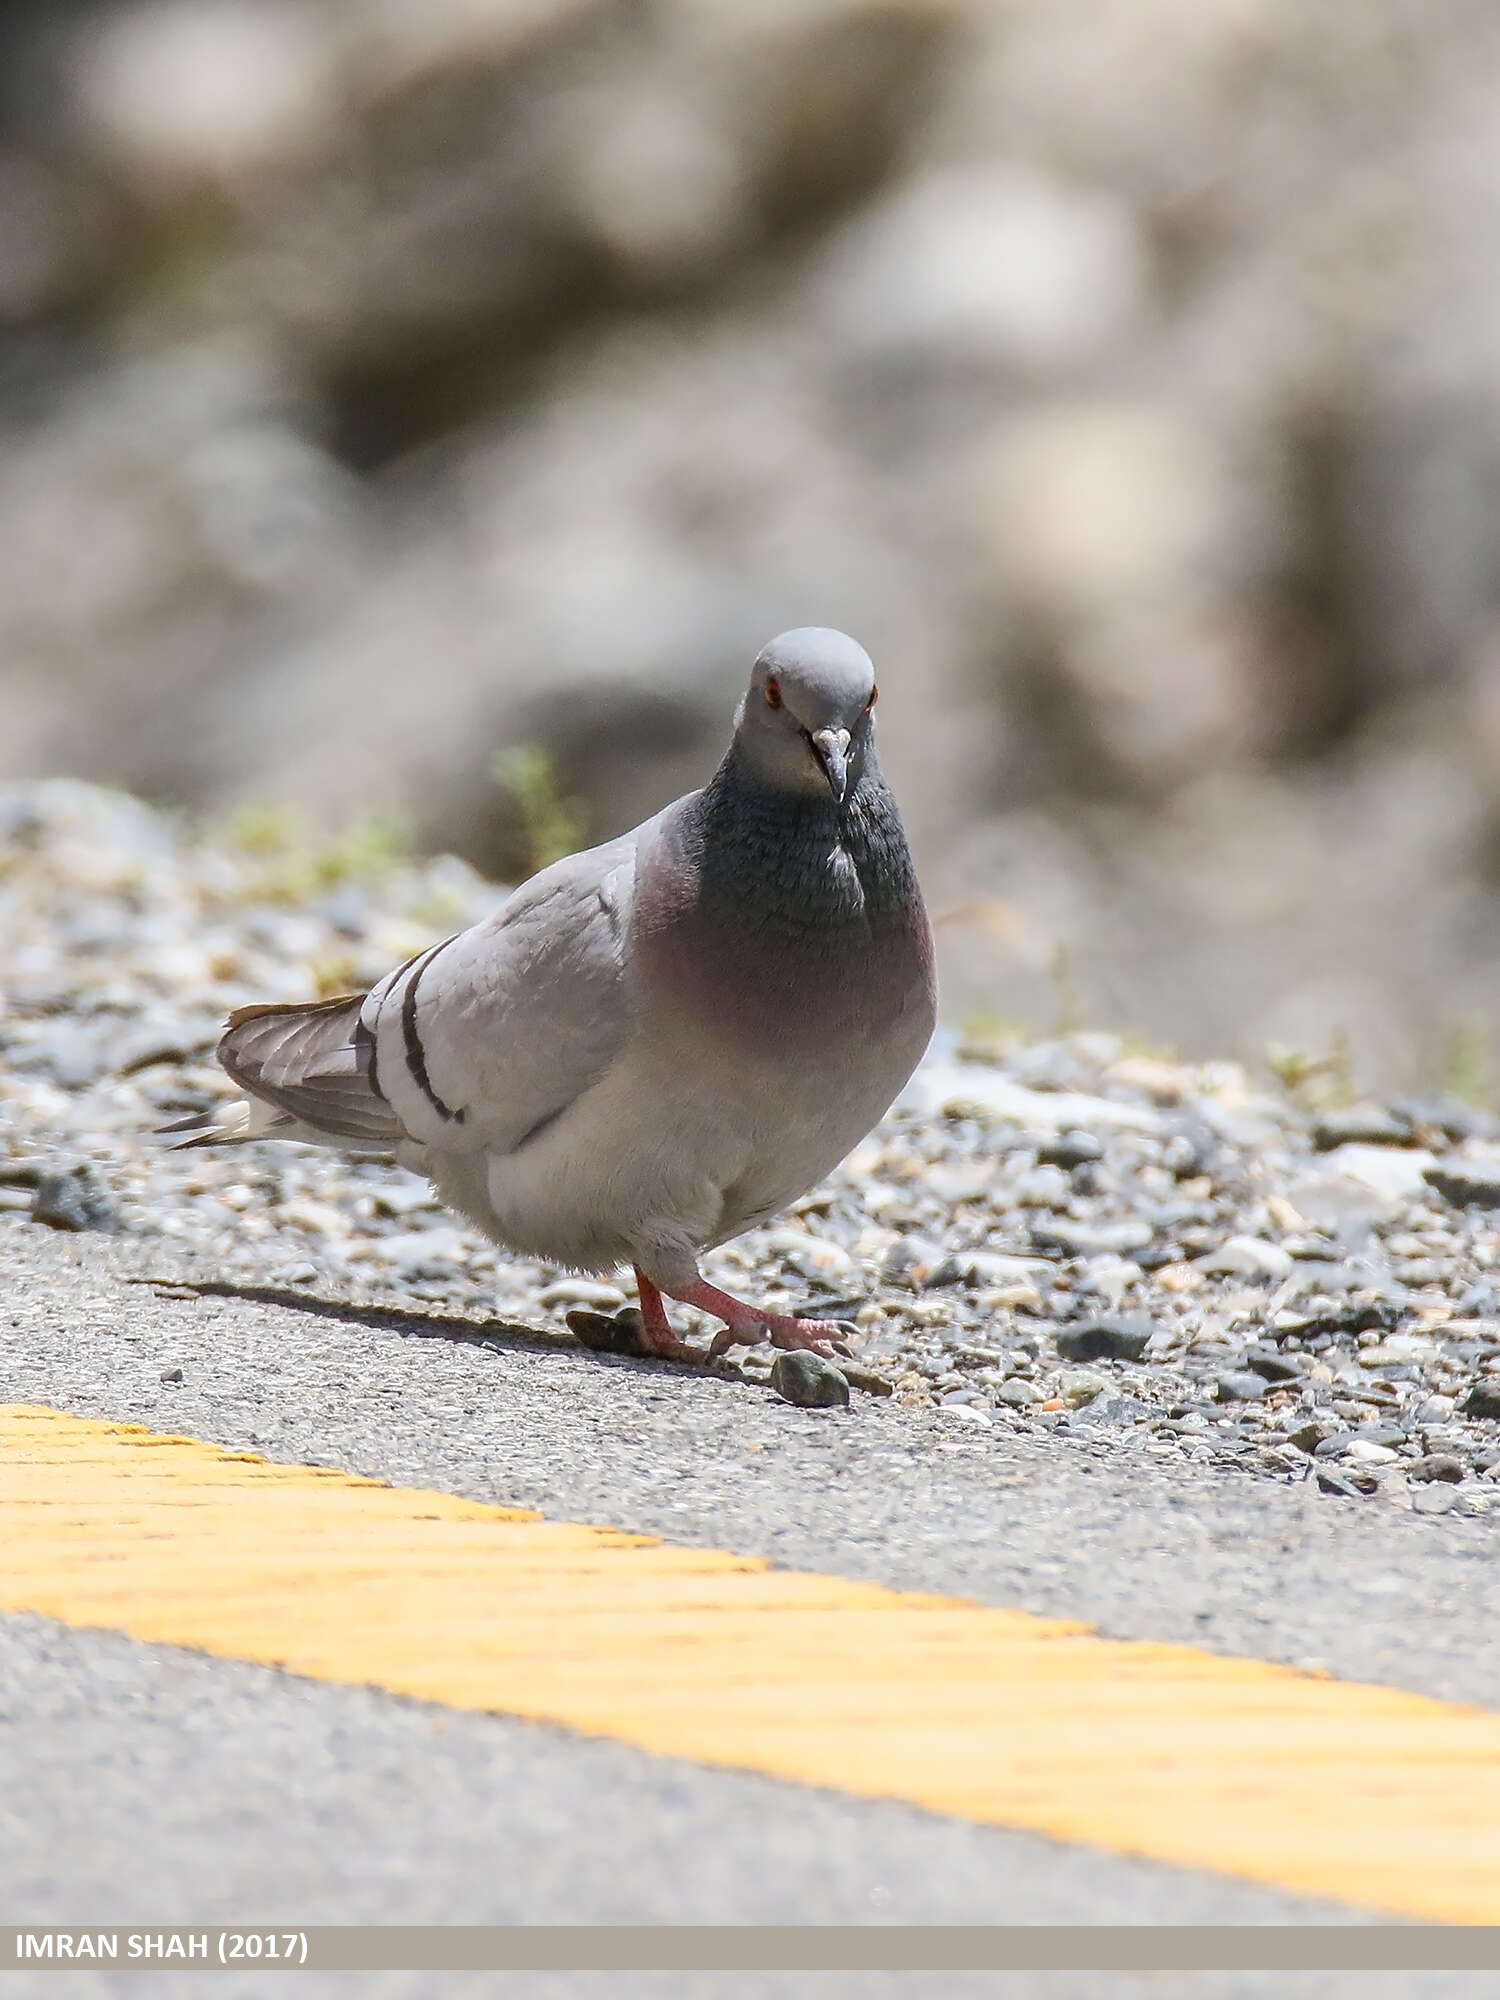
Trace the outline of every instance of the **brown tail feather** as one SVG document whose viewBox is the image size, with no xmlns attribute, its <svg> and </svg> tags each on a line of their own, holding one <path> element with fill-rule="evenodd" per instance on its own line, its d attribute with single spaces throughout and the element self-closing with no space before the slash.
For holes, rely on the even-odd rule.
<svg viewBox="0 0 1500 2000">
<path fill-rule="evenodd" d="M 366 1145 L 392 1147 L 405 1135 L 379 1088 L 372 1038 L 359 1022 L 364 993 L 316 1002 L 249 1006 L 233 1012 L 216 1051 L 223 1067 L 242 1089 L 317 1133 Z"/>
</svg>

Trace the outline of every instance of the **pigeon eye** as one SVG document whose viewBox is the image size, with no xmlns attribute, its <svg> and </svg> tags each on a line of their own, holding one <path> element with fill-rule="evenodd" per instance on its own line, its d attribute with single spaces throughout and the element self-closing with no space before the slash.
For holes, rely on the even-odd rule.
<svg viewBox="0 0 1500 2000">
<path fill-rule="evenodd" d="M 775 710 L 782 707 L 782 697 L 779 682 L 772 676 L 766 680 L 764 687 L 765 698 L 768 705 Z"/>
<path fill-rule="evenodd" d="M 878 686 L 872 688 L 871 694 L 866 704 L 866 712 L 873 710 L 876 705 L 878 698 Z"/>
</svg>

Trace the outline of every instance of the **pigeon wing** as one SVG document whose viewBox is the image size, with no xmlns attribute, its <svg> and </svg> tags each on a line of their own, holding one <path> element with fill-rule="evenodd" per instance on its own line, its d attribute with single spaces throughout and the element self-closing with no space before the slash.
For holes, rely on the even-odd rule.
<svg viewBox="0 0 1500 2000">
<path fill-rule="evenodd" d="M 560 860 L 523 884 L 493 917 L 419 954 L 372 989 L 360 1012 L 360 1028 L 371 1037 L 372 1083 L 411 1140 L 441 1148 L 509 1151 L 561 1112 L 605 1073 L 631 1029 L 627 973 L 628 931 L 637 844 L 644 828 L 598 848 Z"/>
</svg>

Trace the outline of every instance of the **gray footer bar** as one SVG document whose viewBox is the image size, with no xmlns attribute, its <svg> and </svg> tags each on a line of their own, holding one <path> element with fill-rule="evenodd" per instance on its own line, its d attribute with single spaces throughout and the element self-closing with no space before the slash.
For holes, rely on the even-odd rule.
<svg viewBox="0 0 1500 2000">
<path fill-rule="evenodd" d="M 1484 1970 L 1500 1968 L 1500 1927 L 1438 1927 L 1355 1923 L 1346 1926 L 1226 1927 L 1012 1927 L 870 1926 L 761 1928 L 729 1926 L 426 1927 L 330 1926 L 302 1929 L 91 1927 L 8 1928 L 0 1934 L 0 1970 L 101 1966 L 157 1972 L 174 1969 L 369 1971 L 526 1970 L 718 1971 L 1177 1970 Z"/>
</svg>

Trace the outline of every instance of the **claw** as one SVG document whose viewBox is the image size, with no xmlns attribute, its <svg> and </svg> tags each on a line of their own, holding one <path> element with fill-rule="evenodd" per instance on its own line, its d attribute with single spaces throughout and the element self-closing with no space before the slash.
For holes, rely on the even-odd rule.
<svg viewBox="0 0 1500 2000">
<path fill-rule="evenodd" d="M 850 1332 L 843 1323 L 823 1320 L 788 1319 L 773 1324 L 770 1337 L 774 1345 L 785 1350 L 809 1350 L 827 1358 L 850 1355 Z"/>
</svg>

